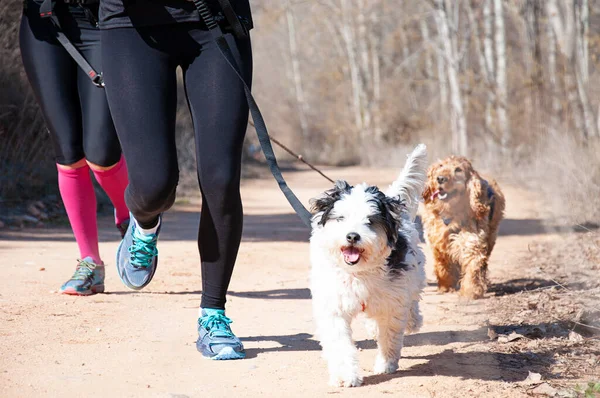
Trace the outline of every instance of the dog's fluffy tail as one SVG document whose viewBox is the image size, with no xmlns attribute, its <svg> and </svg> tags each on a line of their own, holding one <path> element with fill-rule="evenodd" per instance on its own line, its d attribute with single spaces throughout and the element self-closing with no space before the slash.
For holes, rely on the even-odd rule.
<svg viewBox="0 0 600 398">
<path fill-rule="evenodd" d="M 426 146 L 423 144 L 419 144 L 408 157 L 406 162 L 399 176 L 389 187 L 385 193 L 388 196 L 394 196 L 398 197 L 405 203 L 410 220 L 414 222 L 418 208 L 418 204 L 426 182 L 427 167 L 428 167 Z"/>
</svg>

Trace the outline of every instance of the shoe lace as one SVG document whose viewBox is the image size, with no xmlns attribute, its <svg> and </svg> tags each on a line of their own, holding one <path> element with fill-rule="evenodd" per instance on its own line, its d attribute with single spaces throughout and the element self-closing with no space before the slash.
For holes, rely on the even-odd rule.
<svg viewBox="0 0 600 398">
<path fill-rule="evenodd" d="M 207 330 L 210 337 L 234 337 L 234 336 L 229 326 L 233 321 L 225 315 L 219 314 L 213 314 L 209 315 L 205 315 L 198 320 L 200 325 Z"/>
<path fill-rule="evenodd" d="M 74 280 L 86 280 L 92 276 L 95 268 L 96 268 L 96 264 L 84 260 L 80 260 L 73 275 L 71 279 Z"/>
<path fill-rule="evenodd" d="M 156 235 L 142 236 L 137 235 L 134 230 L 132 237 L 132 244 L 128 250 L 130 254 L 130 262 L 133 266 L 146 268 L 150 266 L 154 258 L 158 253 L 156 246 L 157 242 Z"/>
</svg>

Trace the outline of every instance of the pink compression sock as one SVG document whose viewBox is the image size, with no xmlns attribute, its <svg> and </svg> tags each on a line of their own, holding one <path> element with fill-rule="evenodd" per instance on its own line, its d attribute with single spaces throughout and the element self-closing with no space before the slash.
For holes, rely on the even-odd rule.
<svg viewBox="0 0 600 398">
<path fill-rule="evenodd" d="M 96 198 L 91 177 L 89 173 L 89 168 L 86 164 L 84 167 L 73 169 L 65 169 L 57 166 L 59 189 L 76 241 L 79 247 L 81 259 L 91 257 L 95 263 L 100 264 L 101 262 L 98 246 L 98 237 L 96 208 Z"/>
<path fill-rule="evenodd" d="M 117 164 L 112 168 L 108 170 L 92 170 L 98 182 L 109 197 L 115 208 L 115 220 L 116 224 L 120 224 L 129 218 L 129 211 L 126 205 L 124 197 L 124 191 L 128 184 L 128 176 L 126 163 L 122 155 L 121 158 Z"/>
</svg>

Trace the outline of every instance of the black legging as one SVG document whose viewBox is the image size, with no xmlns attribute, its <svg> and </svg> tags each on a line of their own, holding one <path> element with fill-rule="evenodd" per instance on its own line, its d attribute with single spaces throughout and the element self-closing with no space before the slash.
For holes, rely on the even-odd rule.
<svg viewBox="0 0 600 398">
<path fill-rule="evenodd" d="M 242 84 L 219 52 L 210 35 L 199 23 L 179 23 L 141 28 L 121 28 L 102 30 L 102 52 L 107 95 L 117 130 L 129 168 L 129 184 L 126 194 L 127 205 L 142 227 L 155 226 L 158 214 L 169 209 L 174 202 L 179 170 L 177 160 L 175 133 L 176 105 L 176 69 L 179 65 L 183 71 L 185 91 L 195 128 L 198 179 L 202 195 L 202 205 L 198 241 L 202 264 L 203 293 L 201 307 L 223 309 L 241 238 L 243 217 L 240 193 L 241 153 L 248 117 L 248 109 Z M 252 53 L 249 39 L 235 40 L 231 34 L 227 34 L 227 40 L 249 85 L 252 73 Z"/>
<path fill-rule="evenodd" d="M 21 52 L 25 71 L 40 105 L 55 148 L 56 162 L 63 165 L 70 165 L 84 158 L 97 165 L 105 167 L 116 164 L 121 158 L 120 146 L 110 114 L 104 90 L 93 85 L 91 81 L 60 44 L 51 29 L 50 21 L 41 19 L 38 12 L 38 6 L 30 1 L 22 17 L 19 36 Z M 75 20 L 64 6 L 56 12 L 60 19 L 64 32 L 91 65 L 97 70 L 101 70 L 100 53 L 100 31 L 87 20 Z"/>
</svg>

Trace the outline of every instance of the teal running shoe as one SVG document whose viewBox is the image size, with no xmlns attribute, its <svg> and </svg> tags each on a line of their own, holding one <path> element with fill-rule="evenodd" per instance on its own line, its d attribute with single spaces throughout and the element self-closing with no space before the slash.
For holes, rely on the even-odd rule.
<svg viewBox="0 0 600 398">
<path fill-rule="evenodd" d="M 76 270 L 71 279 L 62 285 L 59 291 L 64 294 L 73 295 L 85 296 L 104 292 L 105 269 L 104 264 L 97 264 L 89 257 L 87 257 L 82 260 L 79 260 Z"/>
<path fill-rule="evenodd" d="M 158 258 L 157 241 L 160 230 L 160 223 L 157 232 L 148 236 L 140 233 L 134 220 L 131 221 L 123 239 L 120 244 L 117 251 L 116 264 L 118 274 L 124 285 L 133 290 L 140 290 L 150 283 L 155 273 L 158 262 Z"/>
<path fill-rule="evenodd" d="M 220 360 L 243 359 L 246 355 L 242 342 L 234 335 L 229 326 L 233 321 L 225 316 L 225 310 L 207 308 L 201 310 L 201 316 L 198 321 L 198 330 L 199 336 L 196 345 L 197 349 L 204 357 L 215 360 Z"/>
</svg>

